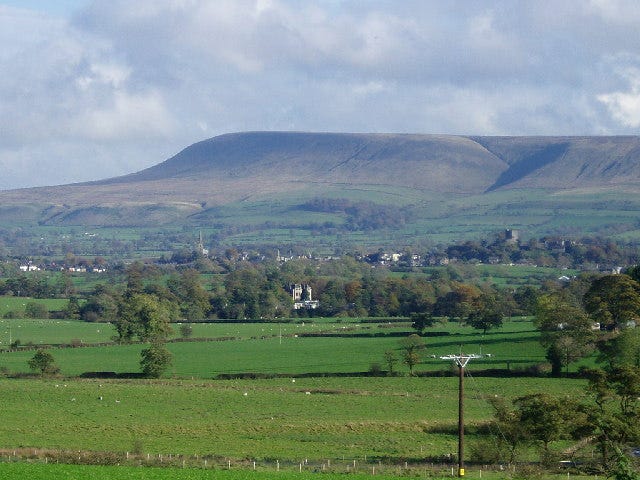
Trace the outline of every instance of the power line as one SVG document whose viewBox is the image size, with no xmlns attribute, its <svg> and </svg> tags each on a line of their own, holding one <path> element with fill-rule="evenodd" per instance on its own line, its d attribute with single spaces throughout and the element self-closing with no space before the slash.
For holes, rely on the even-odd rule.
<svg viewBox="0 0 640 480">
<path fill-rule="evenodd" d="M 481 358 L 483 356 L 476 354 L 464 354 L 462 353 L 455 355 L 448 355 L 439 357 L 440 359 L 453 361 L 456 366 L 457 364 L 459 371 L 459 389 L 458 428 L 458 477 L 464 477 L 465 473 L 464 464 L 464 385 L 464 370 L 469 361 L 473 359 Z"/>
</svg>

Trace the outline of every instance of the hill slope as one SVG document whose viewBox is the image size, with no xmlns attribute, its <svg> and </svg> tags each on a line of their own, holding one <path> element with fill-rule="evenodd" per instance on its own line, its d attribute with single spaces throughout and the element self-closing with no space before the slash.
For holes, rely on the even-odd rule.
<svg viewBox="0 0 640 480">
<path fill-rule="evenodd" d="M 171 158 L 151 168 L 125 176 L 88 183 L 0 192 L 0 221 L 9 222 L 21 219 L 42 224 L 89 225 L 156 225 L 209 220 L 227 205 L 255 202 L 279 202 L 295 206 L 307 199 L 320 197 L 356 198 L 381 204 L 412 205 L 443 205 L 451 201 L 464 204 L 464 198 L 496 198 L 498 192 L 543 189 L 546 195 L 555 194 L 556 208 L 562 208 L 562 199 L 569 192 L 614 192 L 622 188 L 630 194 L 640 194 L 640 137 L 474 137 L 437 135 L 297 133 L 293 132 L 250 132 L 223 135 L 194 144 Z"/>
<path fill-rule="evenodd" d="M 279 191 L 284 183 L 294 187 L 298 184 L 379 184 L 426 189 L 442 192 L 471 193 L 483 191 L 506 166 L 503 161 L 469 138 L 452 136 L 343 134 L 264 132 L 253 132 L 219 136 L 193 145 L 161 164 L 131 175 L 96 183 L 100 185 L 112 185 L 166 180 L 203 181 L 208 184 L 222 187 L 226 184 L 241 186 L 247 181 L 253 182 L 250 192 L 262 191 L 276 186 Z"/>
</svg>

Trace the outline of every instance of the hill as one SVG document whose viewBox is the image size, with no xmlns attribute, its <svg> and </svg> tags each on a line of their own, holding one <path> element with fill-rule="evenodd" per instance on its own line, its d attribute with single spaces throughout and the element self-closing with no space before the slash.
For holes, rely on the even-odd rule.
<svg viewBox="0 0 640 480">
<path fill-rule="evenodd" d="M 307 204 L 320 198 L 345 199 L 362 207 L 363 203 L 413 209 L 412 217 L 404 220 L 409 223 L 446 218 L 450 225 L 470 225 L 465 215 L 484 204 L 484 216 L 492 215 L 491 225 L 513 225 L 512 217 L 520 215 L 524 225 L 537 228 L 548 222 L 547 215 L 561 216 L 578 205 L 587 212 L 603 202 L 617 211 L 635 209 L 635 201 L 640 199 L 640 137 L 486 137 L 403 134 L 344 134 L 288 132 L 249 132 L 223 135 L 191 145 L 173 157 L 151 168 L 125 176 L 87 183 L 0 192 L 0 222 L 51 225 L 133 226 L 225 223 L 224 218 L 233 217 L 233 224 L 254 223 L 276 219 L 285 211 L 290 224 L 304 223 L 293 212 L 310 211 Z M 329 220 L 338 226 L 346 219 L 344 201 L 341 207 L 325 209 L 320 213 L 338 215 Z M 528 218 L 533 212 L 545 218 Z"/>
</svg>

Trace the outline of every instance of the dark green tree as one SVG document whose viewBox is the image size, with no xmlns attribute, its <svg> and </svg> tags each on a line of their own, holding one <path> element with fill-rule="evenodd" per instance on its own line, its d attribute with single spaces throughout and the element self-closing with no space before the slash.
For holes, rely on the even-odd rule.
<svg viewBox="0 0 640 480">
<path fill-rule="evenodd" d="M 172 360 L 172 354 L 167 349 L 163 342 L 152 342 L 149 347 L 142 350 L 140 364 L 143 375 L 150 378 L 159 378 L 171 366 Z"/>
<path fill-rule="evenodd" d="M 627 460 L 622 452 L 640 443 L 640 371 L 635 367 L 624 365 L 606 370 L 593 370 L 588 372 L 589 382 L 587 390 L 591 395 L 596 406 L 592 411 L 591 422 L 593 435 L 600 451 L 602 464 L 607 472 L 613 473 Z"/>
<path fill-rule="evenodd" d="M 49 312 L 44 304 L 35 302 L 28 302 L 25 307 L 25 315 L 27 318 L 38 319 L 45 319 L 49 317 Z"/>
<path fill-rule="evenodd" d="M 542 446 L 541 460 L 546 463 L 551 458 L 550 451 L 550 443 L 563 437 L 566 433 L 565 424 L 566 420 L 566 416 L 563 411 L 563 404 L 557 399 L 546 394 L 533 394 L 517 398 L 514 402 L 517 412 L 517 416 L 519 424 L 527 440 L 540 443 Z"/>
<path fill-rule="evenodd" d="M 596 321 L 602 325 L 613 326 L 624 326 L 628 321 L 636 322 L 640 317 L 640 284 L 627 275 L 621 274 L 617 275 L 605 275 L 592 282 L 591 286 L 584 296 L 585 309 L 592 317 Z"/>
<path fill-rule="evenodd" d="M 186 339 L 191 337 L 193 334 L 193 330 L 192 325 L 187 323 L 183 323 L 180 327 L 180 331 L 181 337 Z"/>
<path fill-rule="evenodd" d="M 594 336 L 592 328 L 593 322 L 582 309 L 567 302 L 560 294 L 554 293 L 541 296 L 538 300 L 535 323 L 541 333 L 540 341 L 547 350 L 547 358 L 551 363 L 553 375 L 558 376 L 562 373 L 562 366 L 567 367 L 571 363 L 592 351 Z"/>
<path fill-rule="evenodd" d="M 484 336 L 488 330 L 502 327 L 503 323 L 503 315 L 499 305 L 495 298 L 492 295 L 482 294 L 478 300 L 478 307 L 468 315 L 466 323 L 475 329 L 482 330 Z"/>
<path fill-rule="evenodd" d="M 65 318 L 76 320 L 80 318 L 80 303 L 78 297 L 73 295 L 70 296 L 66 306 L 64 307 L 63 312 Z"/>
<path fill-rule="evenodd" d="M 489 401 L 494 410 L 494 419 L 492 425 L 501 434 L 496 438 L 497 446 L 497 458 L 492 459 L 497 462 L 505 462 L 511 464 L 515 461 L 517 457 L 518 449 L 525 443 L 527 436 L 523 425 L 521 425 L 518 412 L 514 409 L 510 408 L 504 398 L 496 396 L 489 399 Z"/>
<path fill-rule="evenodd" d="M 28 362 L 29 368 L 34 371 L 38 371 L 42 375 L 50 374 L 54 374 L 59 372 L 59 368 L 55 364 L 54 358 L 52 354 L 42 349 L 38 349 L 34 355 Z"/>
<path fill-rule="evenodd" d="M 120 341 L 130 341 L 135 335 L 142 341 L 164 341 L 171 332 L 170 322 L 174 305 L 165 302 L 152 295 L 144 294 L 134 294 L 125 298 L 121 306 L 118 319 L 114 322 Z"/>
<path fill-rule="evenodd" d="M 117 318 L 119 305 L 121 300 L 121 296 L 113 287 L 101 284 L 94 286 L 94 290 L 85 303 L 80 306 L 79 313 L 81 318 L 86 321 L 95 322 L 108 322 L 113 321 Z"/>
<path fill-rule="evenodd" d="M 211 309 L 210 295 L 204 288 L 201 283 L 201 276 L 196 270 L 188 269 L 175 276 L 171 277 L 167 282 L 170 291 L 179 299 L 180 305 L 180 310 L 182 318 L 189 320 L 199 320 L 207 318 Z"/>
<path fill-rule="evenodd" d="M 513 297 L 521 313 L 525 315 L 534 315 L 535 313 L 537 302 L 540 293 L 538 289 L 531 286 L 519 286 L 513 294 Z"/>
<path fill-rule="evenodd" d="M 426 312 L 422 313 L 415 313 L 411 314 L 412 328 L 422 334 L 426 328 L 431 327 L 436 324 L 437 320 L 432 314 Z"/>
<path fill-rule="evenodd" d="M 627 365 L 640 368 L 640 328 L 627 328 L 611 338 L 599 344 L 600 355 L 598 360 L 607 362 L 612 367 Z"/>
</svg>

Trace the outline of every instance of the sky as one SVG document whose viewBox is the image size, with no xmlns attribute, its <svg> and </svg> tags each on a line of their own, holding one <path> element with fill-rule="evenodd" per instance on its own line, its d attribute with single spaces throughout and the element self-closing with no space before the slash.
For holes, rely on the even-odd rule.
<svg viewBox="0 0 640 480">
<path fill-rule="evenodd" d="M 224 133 L 262 130 L 483 135 L 637 135 L 640 131 L 640 4 L 637 0 L 315 0 L 55 0 L 0 1 L 0 190 L 94 180 L 135 172 L 164 161 L 192 143 Z"/>
</svg>

